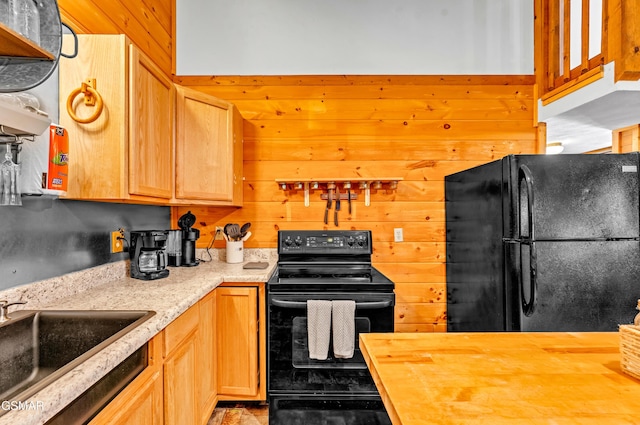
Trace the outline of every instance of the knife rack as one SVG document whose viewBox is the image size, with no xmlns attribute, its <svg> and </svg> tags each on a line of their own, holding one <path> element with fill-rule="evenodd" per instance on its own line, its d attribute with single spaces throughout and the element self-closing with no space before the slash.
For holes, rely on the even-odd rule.
<svg viewBox="0 0 640 425">
<path fill-rule="evenodd" d="M 301 179 L 297 180 L 283 179 L 276 179 L 276 182 L 281 190 L 286 191 L 293 191 L 304 190 L 304 206 L 309 207 L 310 192 L 318 190 L 326 193 L 321 193 L 321 199 L 328 200 L 328 190 L 334 190 L 336 185 L 340 191 L 340 199 L 348 199 L 347 190 L 351 190 L 351 200 L 357 199 L 357 193 L 354 191 L 361 190 L 364 194 L 365 206 L 370 206 L 370 202 L 371 190 L 379 190 L 383 189 L 390 190 L 396 190 L 399 181 L 403 181 L 403 178 L 398 177 L 384 178 L 358 178 L 346 179 L 340 178 L 330 179 Z"/>
</svg>

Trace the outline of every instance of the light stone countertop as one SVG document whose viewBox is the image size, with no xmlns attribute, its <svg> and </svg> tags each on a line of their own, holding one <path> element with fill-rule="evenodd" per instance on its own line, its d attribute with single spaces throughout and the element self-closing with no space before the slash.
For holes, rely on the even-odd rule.
<svg viewBox="0 0 640 425">
<path fill-rule="evenodd" d="M 215 255 L 213 261 L 200 264 L 196 267 L 171 267 L 168 278 L 149 281 L 138 280 L 129 277 L 128 262 L 112 263 L 40 282 L 0 291 L 0 298 L 11 301 L 28 301 L 23 309 L 98 310 L 151 310 L 157 313 L 138 327 L 66 374 L 33 396 L 19 409 L 7 411 L 0 419 L 0 425 L 10 424 L 33 425 L 44 423 L 158 333 L 190 307 L 223 282 L 266 282 L 274 271 L 277 260 L 276 250 L 256 250 L 252 253 L 245 252 L 245 262 L 238 264 L 229 264 L 219 261 Z M 269 268 L 255 270 L 243 269 L 243 264 L 248 261 L 268 261 Z M 9 410 L 4 402 L 0 408 Z"/>
</svg>

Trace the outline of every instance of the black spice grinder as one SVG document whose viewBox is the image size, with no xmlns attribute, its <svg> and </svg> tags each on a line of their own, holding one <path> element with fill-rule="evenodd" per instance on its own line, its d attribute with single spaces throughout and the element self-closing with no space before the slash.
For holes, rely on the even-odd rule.
<svg viewBox="0 0 640 425">
<path fill-rule="evenodd" d="M 197 266 L 199 263 L 196 257 L 196 240 L 199 238 L 200 230 L 192 228 L 196 220 L 195 216 L 189 211 L 178 219 L 178 225 L 182 232 L 182 266 Z"/>
</svg>

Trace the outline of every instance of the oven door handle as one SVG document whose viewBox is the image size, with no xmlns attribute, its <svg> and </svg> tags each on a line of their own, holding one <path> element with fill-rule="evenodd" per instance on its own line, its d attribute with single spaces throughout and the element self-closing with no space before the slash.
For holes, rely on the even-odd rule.
<svg viewBox="0 0 640 425">
<path fill-rule="evenodd" d="M 298 309 L 304 309 L 307 305 L 306 301 L 289 301 L 277 299 L 271 299 L 271 304 L 277 307 L 283 308 Z M 356 309 L 380 309 L 389 307 L 393 305 L 393 300 L 386 300 L 385 301 L 365 302 L 356 302 Z"/>
</svg>

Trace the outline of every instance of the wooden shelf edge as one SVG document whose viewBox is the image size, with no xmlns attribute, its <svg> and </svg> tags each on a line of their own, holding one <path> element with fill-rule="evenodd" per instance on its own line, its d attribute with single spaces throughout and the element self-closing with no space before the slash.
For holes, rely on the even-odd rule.
<svg viewBox="0 0 640 425">
<path fill-rule="evenodd" d="M 0 22 L 0 56 L 13 58 L 39 60 L 48 60 L 52 61 L 56 59 L 52 53 L 44 49 L 32 41 L 24 37 Z"/>
</svg>

